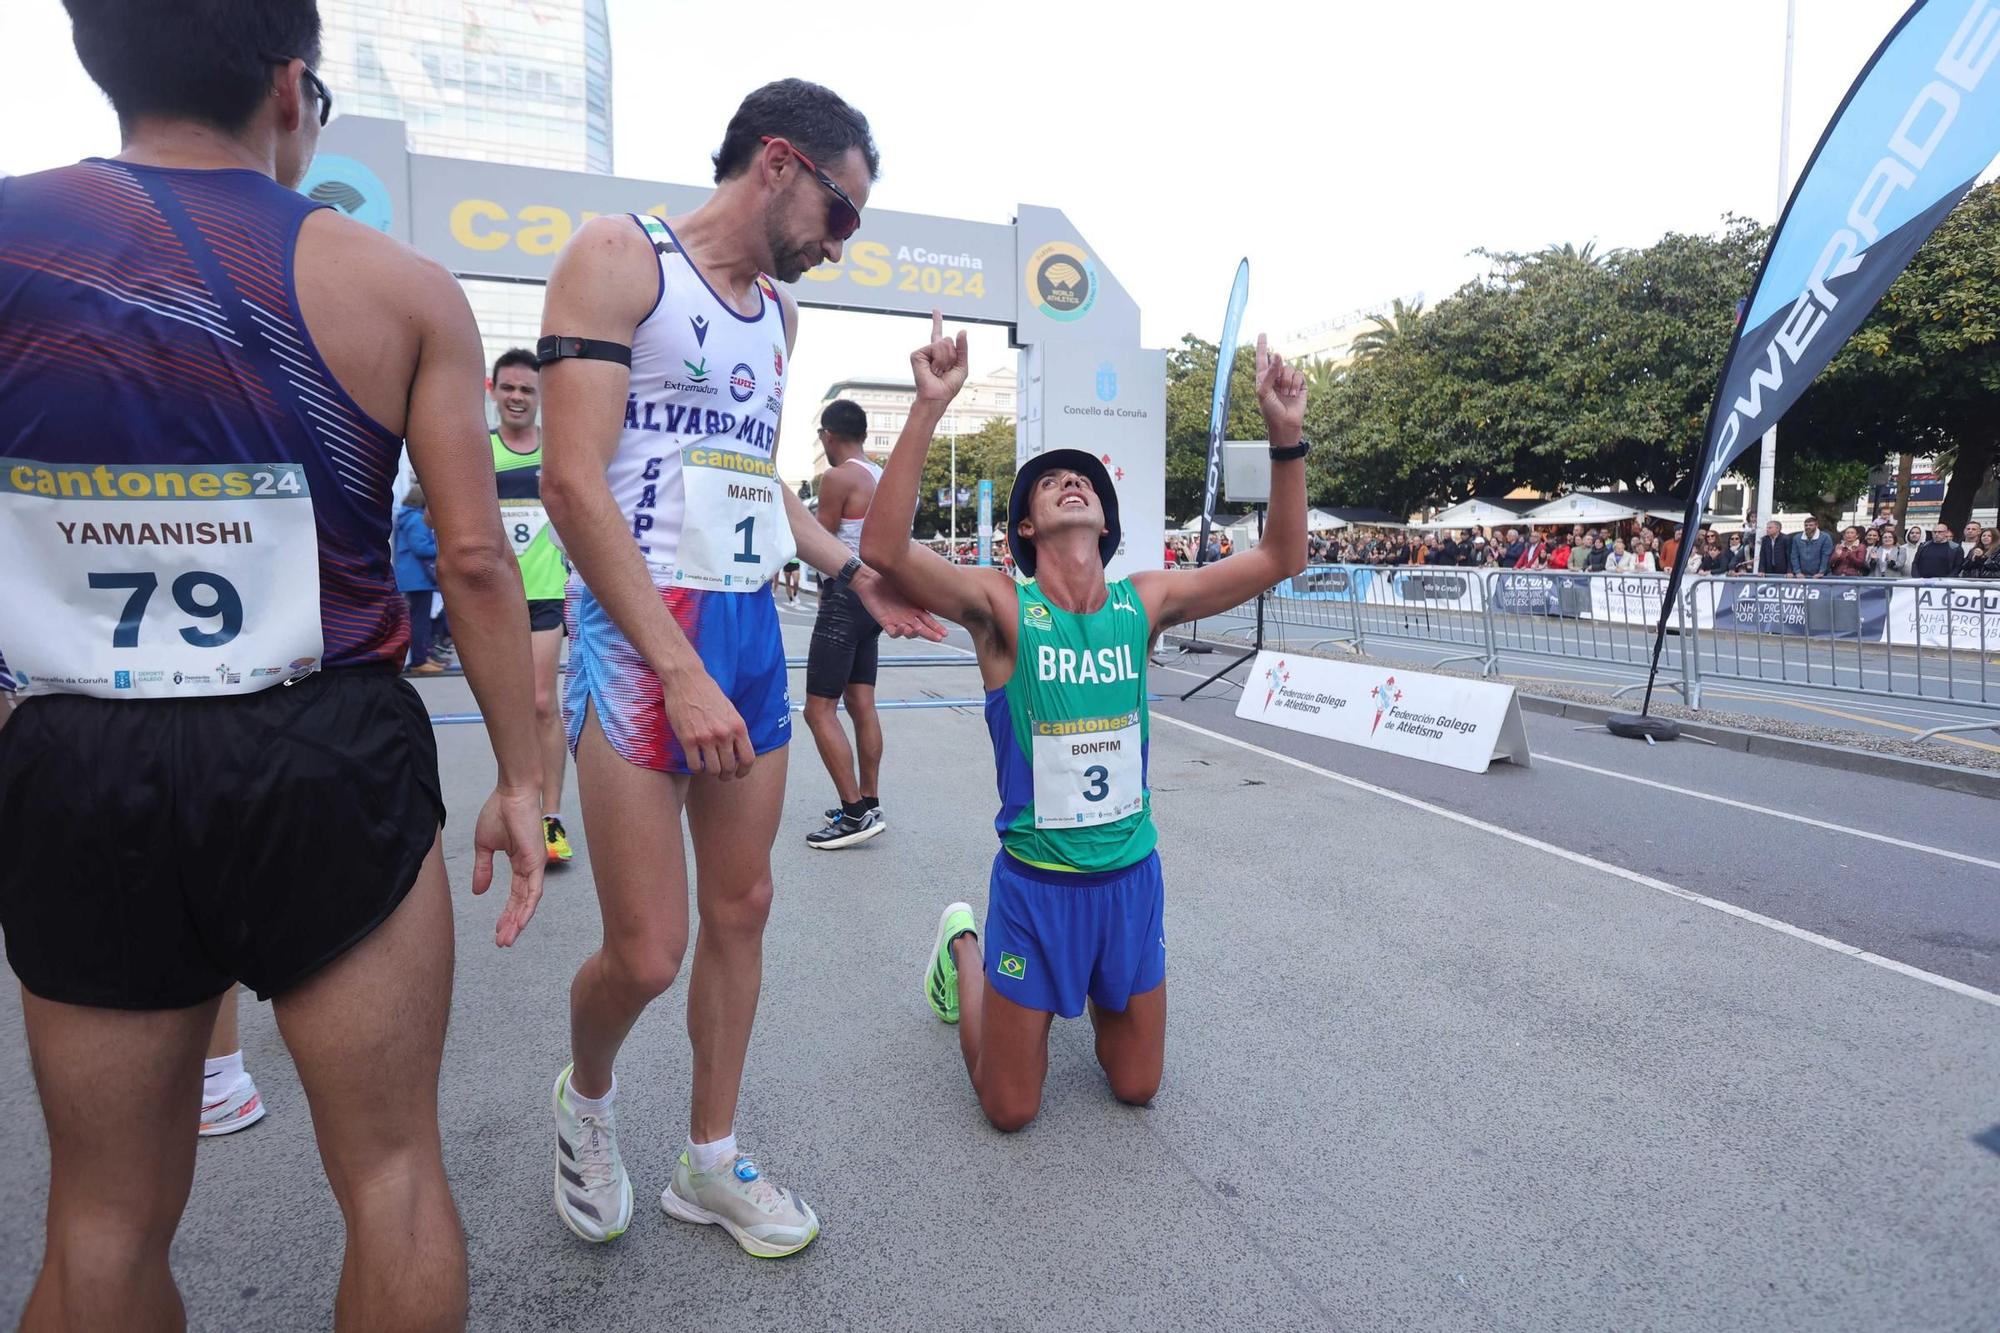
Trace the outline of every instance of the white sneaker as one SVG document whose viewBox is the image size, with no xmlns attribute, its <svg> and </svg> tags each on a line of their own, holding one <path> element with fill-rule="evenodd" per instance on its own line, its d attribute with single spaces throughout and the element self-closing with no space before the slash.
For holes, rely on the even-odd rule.
<svg viewBox="0 0 2000 1333">
<path fill-rule="evenodd" d="M 557 1134 L 553 1197 L 560 1217 L 577 1236 L 596 1244 L 620 1237 L 630 1225 L 633 1209 L 633 1192 L 619 1152 L 612 1118 L 578 1114 L 569 1103 L 568 1092 L 573 1064 L 562 1069 L 553 1087 L 553 1103 Z"/>
<path fill-rule="evenodd" d="M 212 1100 L 204 1093 L 198 1133 L 201 1138 L 226 1135 L 246 1128 L 265 1117 L 266 1108 L 251 1077 L 246 1072 L 232 1091 Z"/>
<path fill-rule="evenodd" d="M 660 1199 L 664 1212 L 682 1221 L 723 1226 L 747 1253 L 762 1258 L 784 1257 L 802 1250 L 818 1236 L 821 1227 L 813 1210 L 790 1189 L 779 1187 L 763 1177 L 753 1161 L 740 1153 L 711 1172 L 695 1173 L 685 1148 L 678 1160 L 671 1183 Z"/>
</svg>

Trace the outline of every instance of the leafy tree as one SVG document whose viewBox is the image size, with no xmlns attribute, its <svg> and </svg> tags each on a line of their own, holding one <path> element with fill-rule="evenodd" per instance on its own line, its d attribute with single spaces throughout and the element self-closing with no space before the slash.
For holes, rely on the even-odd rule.
<svg viewBox="0 0 2000 1333">
<path fill-rule="evenodd" d="M 1015 471 L 1015 422 L 1004 418 L 988 421 L 977 432 L 957 437 L 957 486 L 974 494 L 969 503 L 958 506 L 957 530 L 962 541 L 977 538 L 977 483 L 982 479 L 994 481 L 996 526 L 1004 527 L 1004 508 Z M 952 437 L 938 437 L 928 453 L 919 493 L 913 533 L 922 540 L 951 530 L 950 506 L 937 503 L 937 493 L 950 485 L 952 458 Z"/>
<path fill-rule="evenodd" d="M 1182 521 L 1199 514 L 1205 487 L 1208 436 L 1218 347 L 1187 334 L 1178 348 L 1170 349 L 1167 358 L 1166 431 L 1166 512 L 1170 522 Z M 1230 404 L 1224 439 L 1261 439 L 1264 428 L 1255 401 L 1254 347 L 1239 347 L 1232 367 Z M 1227 501 L 1218 498 L 1219 509 Z"/>
<path fill-rule="evenodd" d="M 2000 239 L 2000 181 L 1976 188 L 1929 238 L 1868 319 L 1786 418 L 1801 448 L 1818 457 L 1849 459 L 1877 466 L 1892 452 L 1928 452 L 1949 477 L 1941 518 L 1956 529 L 1969 518 L 1975 495 L 1992 475 L 2000 449 Z"/>
</svg>

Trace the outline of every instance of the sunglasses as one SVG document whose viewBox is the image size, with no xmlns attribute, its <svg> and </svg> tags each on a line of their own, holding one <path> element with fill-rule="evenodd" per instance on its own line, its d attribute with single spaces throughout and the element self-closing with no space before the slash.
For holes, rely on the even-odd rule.
<svg viewBox="0 0 2000 1333">
<path fill-rule="evenodd" d="M 760 136 L 763 144 L 780 143 L 810 171 L 814 177 L 833 197 L 828 206 L 827 227 L 833 240 L 844 241 L 854 234 L 860 224 L 860 211 L 848 194 L 807 156 L 787 140 L 777 136 Z"/>
<path fill-rule="evenodd" d="M 302 71 L 318 104 L 318 123 L 323 129 L 330 120 L 333 99 L 329 89 L 310 66 L 302 64 Z M 295 58 L 266 53 L 262 58 L 271 63 L 285 65 Z"/>
</svg>

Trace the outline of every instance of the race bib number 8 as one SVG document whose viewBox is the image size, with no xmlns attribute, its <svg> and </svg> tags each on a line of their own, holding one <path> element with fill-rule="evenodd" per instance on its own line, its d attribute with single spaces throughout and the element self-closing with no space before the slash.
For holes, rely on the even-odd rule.
<svg viewBox="0 0 2000 1333">
<path fill-rule="evenodd" d="M 1140 811 L 1145 803 L 1141 712 L 1106 718 L 1034 723 L 1031 736 L 1036 827 L 1042 829 L 1089 826 L 1123 819 Z"/>
<path fill-rule="evenodd" d="M 500 503 L 503 527 L 516 558 L 522 557 L 548 524 L 548 515 L 539 500 L 520 500 L 502 499 Z"/>
<path fill-rule="evenodd" d="M 319 605 L 317 533 L 304 470 L 292 463 L 183 466 L 49 464 L 0 460 L 0 561 L 12 573 L 0 583 L 0 650 L 31 691 L 76 693 L 112 698 L 184 697 L 252 692 L 317 667 L 323 652 Z"/>
<path fill-rule="evenodd" d="M 675 585 L 732 591 L 752 591 L 768 582 L 796 552 L 775 464 L 760 456 L 700 444 L 683 450 L 681 471 L 685 507 L 673 577 Z"/>
</svg>

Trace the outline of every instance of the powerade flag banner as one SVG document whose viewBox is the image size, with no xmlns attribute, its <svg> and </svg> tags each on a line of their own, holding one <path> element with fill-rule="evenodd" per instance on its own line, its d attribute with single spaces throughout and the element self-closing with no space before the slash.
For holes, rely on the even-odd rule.
<svg viewBox="0 0 2000 1333">
<path fill-rule="evenodd" d="M 1876 51 L 1825 130 L 1782 215 L 1725 361 L 1684 519 L 1688 533 L 1697 531 L 1703 503 L 1737 457 L 1780 419 L 1868 315 L 1924 242 L 2000 152 L 2000 0 L 1917 0 Z M 1695 543 L 1685 541 L 1673 569 L 1653 656 L 1656 671 L 1666 624 Z"/>
<path fill-rule="evenodd" d="M 1218 357 L 1212 398 L 1205 485 L 1196 564 L 1205 564 L 1211 523 L 1215 510 L 1221 475 L 1221 448 L 1228 416 L 1231 378 L 1243 311 L 1247 302 L 1248 282 L 1248 261 L 1246 257 L 1239 262 L 1229 298 L 1221 337 L 1218 344 Z"/>
</svg>

